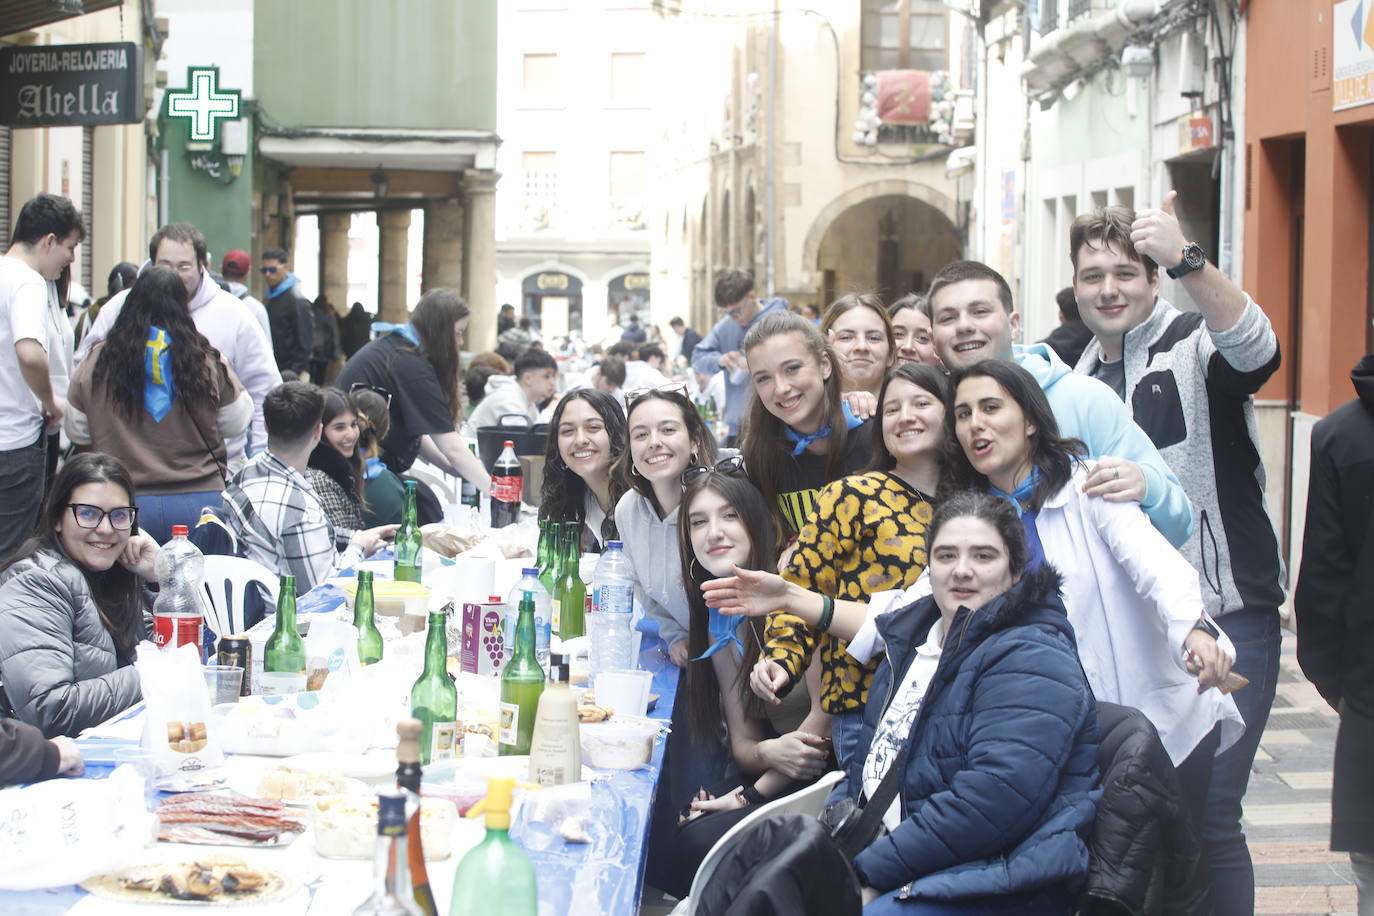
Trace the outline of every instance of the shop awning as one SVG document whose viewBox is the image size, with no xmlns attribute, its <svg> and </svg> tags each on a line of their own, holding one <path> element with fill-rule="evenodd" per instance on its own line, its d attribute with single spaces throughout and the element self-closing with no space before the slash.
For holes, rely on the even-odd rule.
<svg viewBox="0 0 1374 916">
<path fill-rule="evenodd" d="M 121 0 L 82 0 L 78 2 L 71 0 L 5 0 L 0 6 L 0 39 L 84 14 L 121 6 Z"/>
</svg>

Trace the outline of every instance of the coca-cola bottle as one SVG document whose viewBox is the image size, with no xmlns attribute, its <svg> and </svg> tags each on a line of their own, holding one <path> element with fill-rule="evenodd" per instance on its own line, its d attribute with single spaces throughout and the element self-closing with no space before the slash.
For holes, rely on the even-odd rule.
<svg viewBox="0 0 1374 916">
<path fill-rule="evenodd" d="M 153 642 L 163 648 L 174 648 L 188 643 L 200 646 L 205 607 L 201 595 L 204 564 L 203 556 L 199 549 L 188 540 L 188 526 L 176 525 L 172 528 L 173 537 L 159 549 L 155 561 L 155 568 L 159 581 L 159 591 L 153 607 L 154 624 Z"/>
<path fill-rule="evenodd" d="M 514 441 L 506 440 L 502 451 L 495 464 L 491 480 L 491 528 L 501 528 L 518 523 L 520 510 L 523 479 L 522 469 L 514 450 Z"/>
</svg>

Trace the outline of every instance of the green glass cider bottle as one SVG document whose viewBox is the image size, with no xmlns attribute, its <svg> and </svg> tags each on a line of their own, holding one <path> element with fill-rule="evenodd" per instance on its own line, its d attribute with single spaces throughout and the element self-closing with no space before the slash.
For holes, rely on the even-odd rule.
<svg viewBox="0 0 1374 916">
<path fill-rule="evenodd" d="M 422 537 L 417 520 L 416 497 L 416 481 L 408 480 L 404 482 L 405 490 L 401 525 L 396 534 L 394 545 L 395 556 L 394 569 L 394 579 L 401 581 L 421 582 L 421 557 Z"/>
<path fill-rule="evenodd" d="M 279 589 L 274 630 L 265 644 L 263 659 L 263 675 L 260 687 L 264 695 L 299 692 L 305 689 L 306 659 L 303 641 L 297 629 L 295 579 L 293 575 L 280 575 Z"/>
<path fill-rule="evenodd" d="M 553 594 L 553 601 L 556 608 L 554 615 L 558 622 L 560 639 L 568 639 L 583 636 L 585 632 L 586 587 L 580 575 L 580 535 L 581 523 L 571 521 L 562 524 L 563 532 L 560 568 Z"/>
<path fill-rule="evenodd" d="M 544 689 L 545 673 L 535 657 L 535 622 L 533 597 L 529 591 L 525 591 L 520 601 L 513 655 L 502 672 L 498 741 L 500 756 L 529 754 L 539 698 Z"/>
<path fill-rule="evenodd" d="M 357 645 L 359 660 L 362 665 L 369 665 L 380 661 L 383 656 L 383 641 L 375 622 L 374 612 L 373 573 L 368 570 L 359 570 L 358 575 L 353 624 L 358 632 Z"/>
<path fill-rule="evenodd" d="M 539 571 L 539 578 L 546 591 L 552 597 L 557 576 L 560 531 L 557 522 L 549 519 L 539 521 L 540 534 L 537 555 L 537 564 Z M 553 618 L 556 626 L 557 615 L 554 611 Z"/>
<path fill-rule="evenodd" d="M 410 700 L 413 717 L 422 723 L 420 738 L 422 763 L 426 765 L 438 760 L 452 759 L 457 756 L 457 689 L 447 670 L 446 618 L 453 609 L 451 602 L 441 610 L 429 613 L 424 669 L 420 677 L 412 687 Z"/>
</svg>

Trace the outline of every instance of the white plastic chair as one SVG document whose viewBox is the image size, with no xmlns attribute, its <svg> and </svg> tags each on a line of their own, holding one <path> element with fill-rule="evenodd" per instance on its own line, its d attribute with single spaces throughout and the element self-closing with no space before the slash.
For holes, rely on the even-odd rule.
<svg viewBox="0 0 1374 916">
<path fill-rule="evenodd" d="M 815 783 L 787 796 L 760 805 L 739 821 L 714 844 L 704 857 L 694 877 L 689 896 L 680 900 L 671 912 L 670 916 L 688 916 L 695 912 L 694 900 L 711 879 L 721 852 L 735 836 L 749 829 L 764 818 L 777 814 L 798 814 L 818 816 L 823 808 L 832 788 L 845 777 L 843 771 L 834 770 L 825 774 Z"/>
<path fill-rule="evenodd" d="M 207 555 L 204 559 L 204 573 L 203 586 L 207 599 L 207 625 L 218 636 L 243 633 L 245 629 L 245 610 L 247 589 L 256 583 L 262 587 L 270 607 L 274 607 L 278 596 L 278 579 L 272 571 L 249 559 L 220 555 Z"/>
</svg>

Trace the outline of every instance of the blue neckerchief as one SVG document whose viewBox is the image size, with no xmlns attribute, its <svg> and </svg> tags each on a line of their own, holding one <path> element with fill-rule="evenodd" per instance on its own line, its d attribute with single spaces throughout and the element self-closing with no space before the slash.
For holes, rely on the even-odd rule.
<svg viewBox="0 0 1374 916">
<path fill-rule="evenodd" d="M 708 607 L 708 632 L 711 638 L 711 646 L 699 656 L 691 660 L 696 661 L 708 658 L 733 641 L 738 648 L 742 658 L 744 654 L 744 646 L 735 633 L 741 620 L 737 617 L 722 615 L 717 608 Z"/>
<path fill-rule="evenodd" d="M 796 443 L 792 452 L 792 456 L 800 456 L 813 441 L 828 439 L 832 432 L 832 425 L 828 420 L 814 434 L 802 434 L 795 431 L 789 426 L 784 426 L 784 433 L 788 440 Z M 854 416 L 847 401 L 842 401 L 842 410 L 846 423 L 847 429 L 852 430 L 864 421 Z"/>
<path fill-rule="evenodd" d="M 394 331 L 400 333 L 418 348 L 421 344 L 417 333 L 409 322 L 398 324 L 380 321 L 374 321 L 371 326 L 374 336 L 379 336 Z"/>
<path fill-rule="evenodd" d="M 1039 510 L 1028 510 L 1023 508 L 1023 502 L 1029 499 L 1042 478 L 1038 468 L 1033 468 L 1031 473 L 1010 495 L 989 483 L 989 489 L 993 494 L 1003 497 L 1011 502 L 1021 520 L 1026 535 L 1028 552 L 1027 572 L 1041 566 L 1044 559 L 1043 547 L 1039 538 L 1036 523 Z"/>
<path fill-rule="evenodd" d="M 376 479 L 386 467 L 384 463 L 378 458 L 373 457 L 366 459 L 364 473 L 365 479 L 370 480 Z"/>
<path fill-rule="evenodd" d="M 145 409 L 159 424 L 171 409 L 175 397 L 174 382 L 169 351 L 170 338 L 164 329 L 150 325 L 145 352 L 145 381 L 143 402 Z"/>
</svg>

